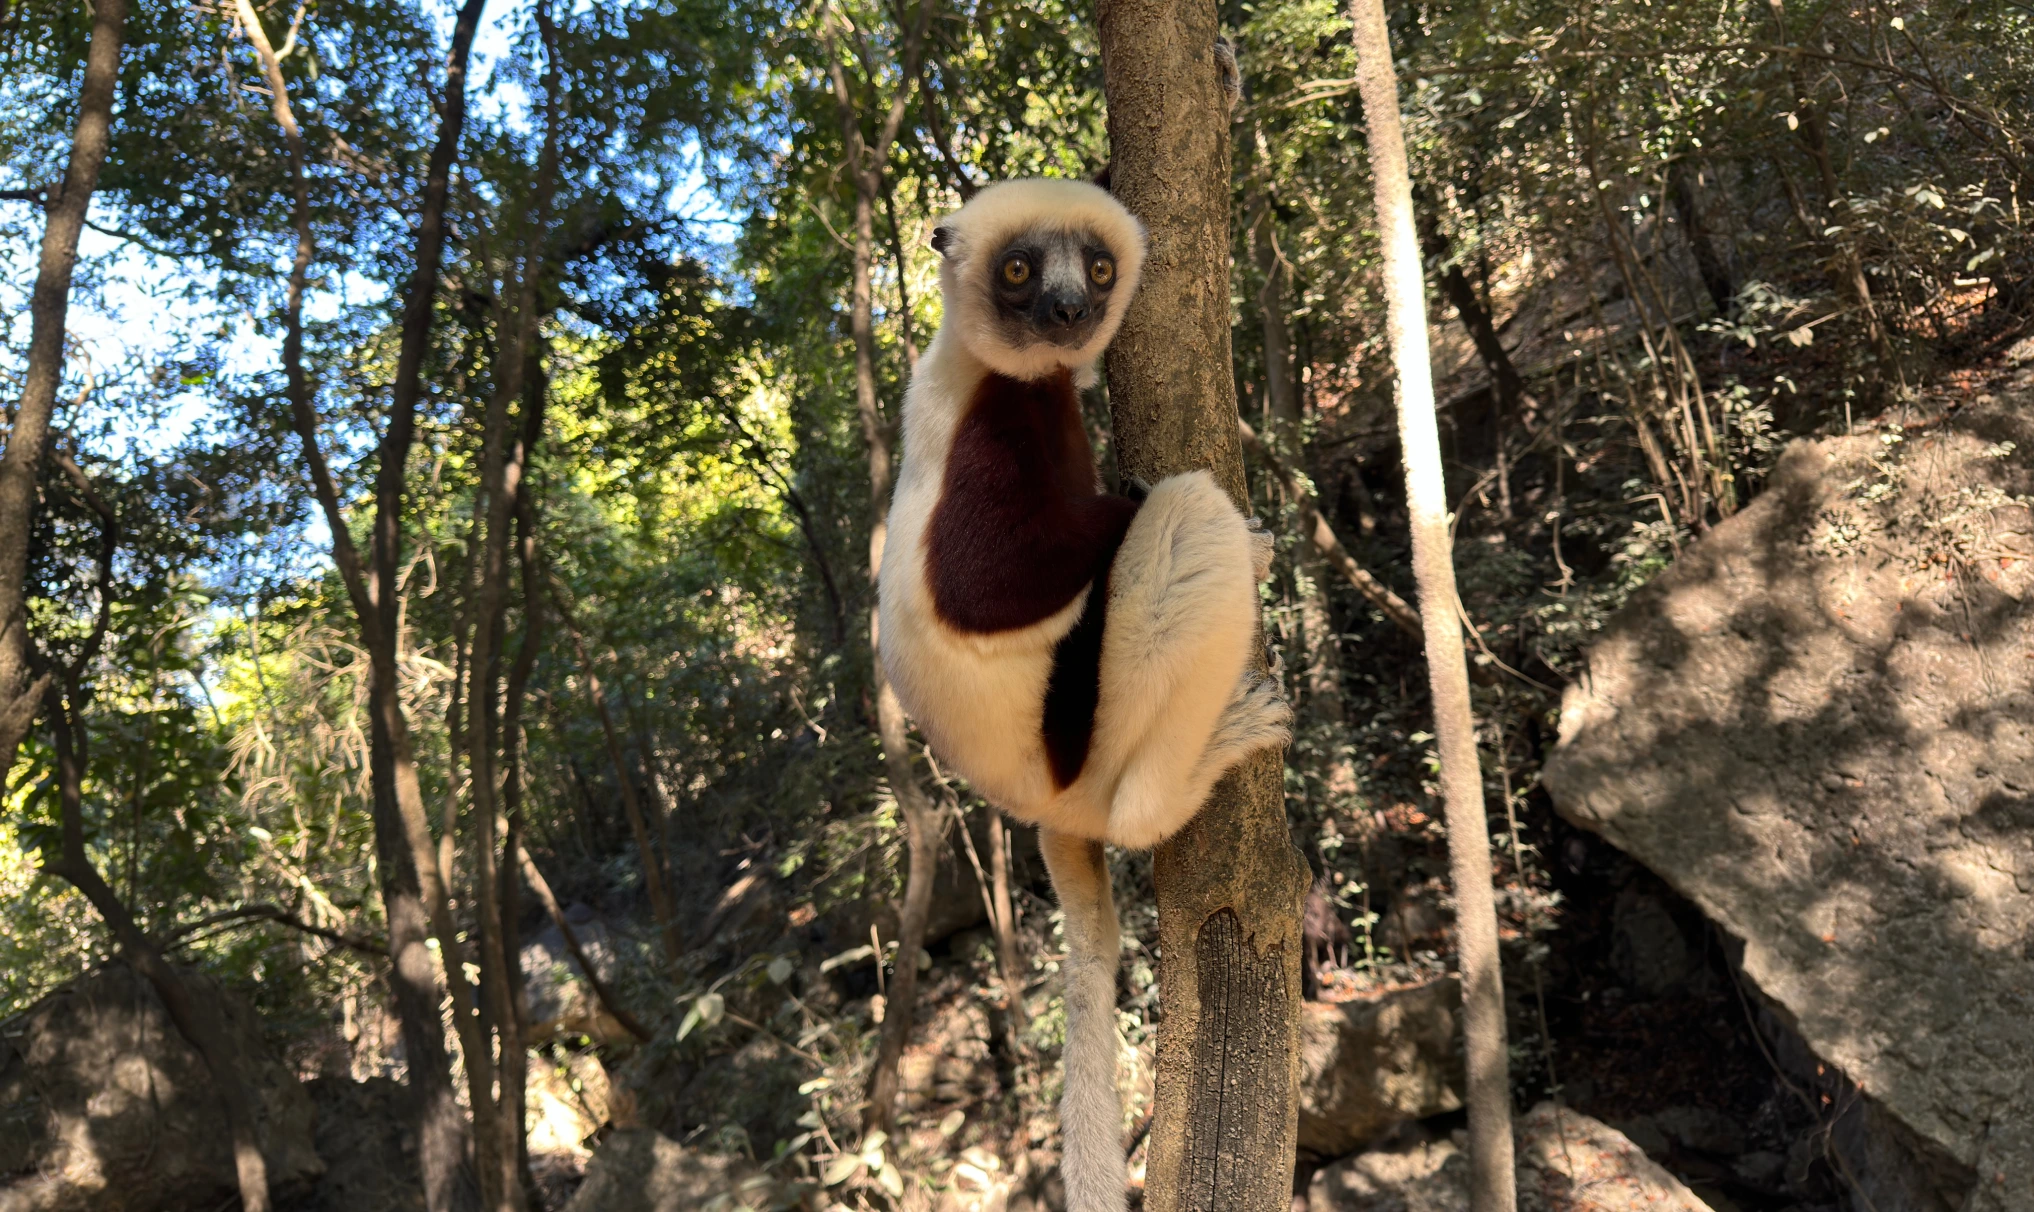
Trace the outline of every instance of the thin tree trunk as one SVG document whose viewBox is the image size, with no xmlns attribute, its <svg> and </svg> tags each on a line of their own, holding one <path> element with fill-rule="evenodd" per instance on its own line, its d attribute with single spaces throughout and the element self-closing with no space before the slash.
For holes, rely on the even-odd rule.
<svg viewBox="0 0 2034 1212">
<path fill-rule="evenodd" d="M 1028 1007 L 1025 1001 L 1025 968 L 1016 937 L 1014 907 L 1010 884 L 1010 845 L 1009 826 L 1000 813 L 992 809 L 989 814 L 989 822 L 992 927 L 995 934 L 1000 972 L 1014 1030 L 1021 1032 L 1029 1022 Z"/>
<path fill-rule="evenodd" d="M 1351 12 L 1384 262 L 1389 337 L 1398 374 L 1398 404 L 1416 574 L 1421 597 L 1454 888 L 1465 1022 L 1472 1206 L 1477 1212 L 1512 1212 L 1516 1205 L 1504 1013 L 1487 823 L 1461 633 L 1431 375 L 1423 276 L 1387 21 L 1382 0 L 1353 0 Z"/>
<path fill-rule="evenodd" d="M 498 713 L 499 660 L 507 597 L 509 537 L 528 452 L 541 432 L 543 399 L 527 400 L 522 377 L 539 318 L 538 294 L 557 172 L 557 62 L 548 0 L 538 0 L 536 15 L 548 51 L 544 81 L 546 126 L 533 197 L 526 215 L 519 270 L 510 309 L 501 319 L 496 378 L 483 425 L 481 484 L 486 504 L 468 696 L 472 818 L 482 983 L 483 1029 L 492 1024 L 499 1038 L 502 1075 L 494 1180 L 500 1212 L 523 1212 L 529 1201 L 522 1182 L 523 1127 L 520 1114 L 521 1092 L 509 1078 L 525 1069 L 510 967 L 516 956 L 505 945 L 501 887 L 508 863 L 498 870 L 496 845 Z M 523 402 L 525 426 L 513 458 L 507 448 L 510 402 Z"/>
<path fill-rule="evenodd" d="M 868 450 L 871 496 L 869 575 L 872 584 L 881 565 L 892 476 L 892 435 L 878 398 L 871 273 L 876 247 L 874 208 L 883 195 L 886 164 L 916 81 L 933 0 L 920 0 L 912 27 L 903 31 L 898 80 L 876 139 L 866 141 L 839 52 L 839 33 L 830 18 L 824 34 L 829 52 L 829 74 L 855 194 L 855 226 L 850 307 L 855 359 L 857 406 Z M 898 1089 L 898 1064 L 915 1016 L 917 969 L 938 861 L 937 813 L 912 768 L 903 709 L 884 676 L 878 645 L 880 617 L 870 612 L 872 672 L 879 735 L 891 788 L 905 819 L 909 858 L 904 899 L 900 914 L 898 962 L 889 989 L 882 1034 L 868 1085 L 863 1134 L 888 1130 Z"/>
<path fill-rule="evenodd" d="M 1310 875 L 1286 828 L 1280 754 L 1267 749 L 1228 773 L 1186 828 L 1158 848 L 1154 858 L 1162 1006 L 1145 1206 L 1155 1212 L 1286 1212 L 1297 1139 L 1301 915 Z M 1098 23 L 1115 193 L 1147 226 L 1151 244 L 1141 286 L 1106 357 L 1114 437 L 1122 472 L 1153 482 L 1192 469 L 1207 469 L 1247 511 L 1230 342 L 1230 162 L 1227 65 L 1218 60 L 1215 0 L 1101 0 Z"/>
<path fill-rule="evenodd" d="M 45 697 L 50 680 L 34 673 L 32 644 L 27 633 L 27 553 L 35 513 L 37 481 L 49 441 L 57 391 L 62 376 L 68 302 L 79 238 L 110 141 L 111 116 L 128 0 L 98 0 L 90 9 L 92 26 L 72 145 L 60 192 L 50 199 L 30 306 L 31 336 L 22 394 L 0 463 L 0 787 L 6 786 L 15 755 Z"/>
<path fill-rule="evenodd" d="M 84 846 L 82 784 L 88 756 L 83 711 L 89 693 L 80 689 L 79 674 L 97 658 L 110 622 L 112 603 L 112 566 L 119 539 L 118 517 L 74 462 L 60 452 L 58 458 L 76 493 L 100 518 L 101 532 L 97 561 L 99 604 L 94 624 L 74 662 L 46 678 L 44 709 L 50 721 L 57 766 L 61 838 L 60 858 L 46 865 L 49 872 L 67 880 L 85 896 L 113 932 L 130 964 L 153 985 L 180 1034 L 199 1052 L 217 1088 L 224 1112 L 242 1206 L 248 1212 L 269 1212 L 271 1205 L 266 1162 L 260 1147 L 260 1117 L 218 1005 L 195 998 L 158 943 L 143 931 L 132 914 L 134 879 L 130 846 L 129 899 L 124 901 L 94 867 Z"/>
<path fill-rule="evenodd" d="M 517 495 L 518 555 L 524 617 L 523 635 L 507 679 L 502 718 L 503 785 L 502 808 L 506 822 L 500 878 L 500 915 L 503 952 L 508 959 L 509 1015 L 503 1019 L 502 1085 L 505 1116 L 516 1126 L 515 1139 L 519 1175 L 526 1191 L 537 1189 L 530 1171 L 526 1126 L 527 1026 L 523 1013 L 525 989 L 519 928 L 521 905 L 518 859 L 524 847 L 522 732 L 521 721 L 528 683 L 544 635 L 541 586 L 537 570 L 533 513 L 524 494 Z M 538 350 L 533 346 L 526 351 L 523 443 L 514 460 L 526 468 L 541 430 L 541 410 L 547 397 Z"/>
<path fill-rule="evenodd" d="M 1718 316 L 1734 315 L 1736 290 L 1725 258 L 1719 253 L 1704 218 L 1697 191 L 1697 170 L 1687 158 L 1676 158 L 1668 167 L 1668 193 L 1701 279 Z"/>
</svg>

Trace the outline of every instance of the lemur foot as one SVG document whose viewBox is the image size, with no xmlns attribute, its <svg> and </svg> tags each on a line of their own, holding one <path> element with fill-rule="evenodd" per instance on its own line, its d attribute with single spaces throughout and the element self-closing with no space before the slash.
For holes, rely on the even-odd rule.
<svg viewBox="0 0 2034 1212">
<path fill-rule="evenodd" d="M 1151 484 L 1139 477 L 1129 476 L 1122 480 L 1120 490 L 1121 495 L 1134 502 L 1141 503 L 1148 498 L 1152 490 Z"/>
<path fill-rule="evenodd" d="M 1260 519 L 1252 517 L 1245 520 L 1251 544 L 1253 575 L 1255 581 L 1261 582 L 1268 577 L 1274 553 L 1275 539 Z"/>
<path fill-rule="evenodd" d="M 1293 711 L 1284 696 L 1278 678 L 1251 669 L 1245 672 L 1236 697 L 1228 704 L 1209 743 L 1209 755 L 1223 754 L 1226 766 L 1260 749 L 1284 746 L 1290 742 Z"/>
</svg>

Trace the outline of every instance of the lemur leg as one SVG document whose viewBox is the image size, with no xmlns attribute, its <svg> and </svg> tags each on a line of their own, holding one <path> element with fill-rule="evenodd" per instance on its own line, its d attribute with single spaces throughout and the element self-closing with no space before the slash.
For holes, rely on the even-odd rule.
<svg viewBox="0 0 2034 1212">
<path fill-rule="evenodd" d="M 1068 954 L 1061 967 L 1066 989 L 1065 1079 L 1061 1101 L 1062 1173 L 1069 1212 L 1122 1212 L 1126 1207 L 1127 1171 L 1122 1142 L 1122 1113 L 1117 1084 L 1118 1038 L 1116 1019 L 1116 988 L 1119 965 L 1119 926 L 1112 900 L 1108 868 L 1101 843 L 1041 827 L 1038 842 L 1063 911 Z"/>
<path fill-rule="evenodd" d="M 1112 567 L 1108 625 L 1102 660 L 1102 718 L 1109 720 L 1107 737 L 1099 737 L 1122 771 L 1111 798 L 1108 840 L 1135 848 L 1151 847 L 1183 826 L 1200 807 L 1216 778 L 1245 753 L 1283 739 L 1286 713 L 1274 687 L 1248 672 L 1257 626 L 1256 580 L 1270 555 L 1269 536 L 1250 527 L 1209 474 L 1194 471 L 1157 484 L 1134 521 Z"/>
</svg>

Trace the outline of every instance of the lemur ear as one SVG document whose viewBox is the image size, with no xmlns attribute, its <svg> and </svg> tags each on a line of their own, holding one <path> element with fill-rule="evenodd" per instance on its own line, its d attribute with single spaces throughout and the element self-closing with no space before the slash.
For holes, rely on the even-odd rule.
<svg viewBox="0 0 2034 1212">
<path fill-rule="evenodd" d="M 942 225 L 934 229 L 930 242 L 932 249 L 944 255 L 956 240 L 956 233 L 951 227 Z"/>
</svg>

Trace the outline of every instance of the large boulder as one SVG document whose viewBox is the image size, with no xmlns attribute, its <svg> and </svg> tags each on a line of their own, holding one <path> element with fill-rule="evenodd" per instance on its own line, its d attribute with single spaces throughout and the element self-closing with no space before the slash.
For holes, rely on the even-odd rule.
<svg viewBox="0 0 2034 1212">
<path fill-rule="evenodd" d="M 1559 811 L 1640 859 L 1744 944 L 1742 969 L 1818 1056 L 1849 1079 L 1846 1101 L 1868 1112 L 1832 1139 L 1846 1169 L 1879 1211 L 2024 1208 L 2034 1181 L 2034 770 L 2034 512 L 2029 509 L 2034 431 L 2025 408 L 1976 407 L 1917 428 L 1795 443 L 1776 467 L 1766 492 L 1687 551 L 1613 620 L 1563 701 L 1561 741 L 1544 772 Z"/>
<path fill-rule="evenodd" d="M 203 1059 L 175 1028 L 152 986 L 131 968 L 116 962 L 71 982 L 0 1025 L 0 1212 L 168 1212 L 221 1206 L 237 1194 L 237 1180 L 220 1100 Z M 199 999 L 219 1007 L 259 1111 L 258 1129 L 272 1189 L 282 1191 L 317 1176 L 325 1169 L 312 1143 L 313 1105 L 298 1081 L 265 1044 L 254 1009 L 197 972 L 185 969 Z"/>
<path fill-rule="evenodd" d="M 1368 999 L 1339 1003 L 1305 1002 L 1300 1027 L 1302 1074 L 1298 1141 L 1301 1154 L 1322 1160 L 1343 1156 L 1389 1133 L 1399 1123 L 1461 1108 L 1462 1060 L 1458 1045 L 1460 996 L 1458 980 L 1449 977 Z"/>
<path fill-rule="evenodd" d="M 1518 1206 L 1521 1212 L 1710 1212 L 1708 1205 L 1615 1129 L 1580 1113 L 1544 1102 L 1514 1123 Z M 1315 1173 L 1304 1196 L 1307 1212 L 1471 1212 L 1468 1158 L 1456 1138 L 1433 1139 L 1416 1127 L 1378 1147 L 1350 1157 Z"/>
</svg>

